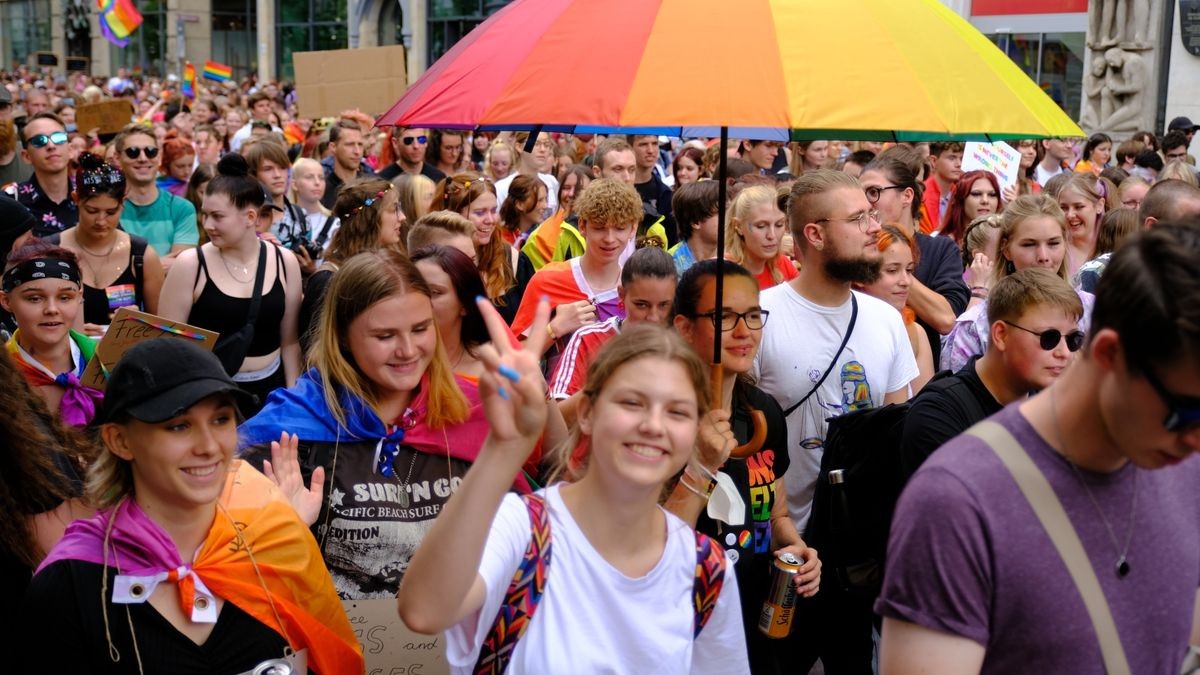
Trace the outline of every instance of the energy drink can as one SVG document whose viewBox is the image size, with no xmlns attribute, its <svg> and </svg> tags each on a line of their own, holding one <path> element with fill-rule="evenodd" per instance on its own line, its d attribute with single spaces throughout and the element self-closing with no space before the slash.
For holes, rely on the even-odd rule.
<svg viewBox="0 0 1200 675">
<path fill-rule="evenodd" d="M 797 594 L 793 579 L 800 569 L 803 562 L 791 553 L 784 553 L 774 561 L 770 586 L 759 618 L 759 630 L 768 637 L 778 639 L 786 638 L 790 634 L 797 598 Z"/>
</svg>

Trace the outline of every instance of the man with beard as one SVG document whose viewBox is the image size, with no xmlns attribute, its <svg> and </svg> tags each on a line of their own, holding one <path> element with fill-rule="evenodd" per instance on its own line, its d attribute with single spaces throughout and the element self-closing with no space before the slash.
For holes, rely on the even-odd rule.
<svg viewBox="0 0 1200 675">
<path fill-rule="evenodd" d="M 0 190 L 6 186 L 26 180 L 32 175 L 33 167 L 24 160 L 17 147 L 17 131 L 13 118 L 13 105 L 11 92 L 5 87 L 0 84 Z"/>
<path fill-rule="evenodd" d="M 430 130 L 422 128 L 397 128 L 393 129 L 389 137 L 395 161 L 377 172 L 378 177 L 392 181 L 403 173 L 411 175 L 424 175 L 436 183 L 445 178 L 445 174 L 426 160 Z"/>
<path fill-rule="evenodd" d="M 790 467 L 787 479 L 789 514 L 803 532 L 808 522 L 823 451 L 828 418 L 852 411 L 906 401 L 909 384 L 919 372 L 900 314 L 881 300 L 851 290 L 852 282 L 869 283 L 880 273 L 882 255 L 876 246 L 881 226 L 857 179 L 839 171 L 820 170 L 803 173 L 791 189 L 787 210 L 796 258 L 804 262 L 798 277 L 761 293 L 761 308 L 770 312 L 754 371 L 759 387 L 776 398 L 787 415 Z M 849 597 L 833 582 L 798 607 L 791 638 L 781 645 L 797 672 L 807 672 L 819 657 L 827 674 L 870 672 L 872 649 L 872 610 L 869 598 Z"/>
</svg>

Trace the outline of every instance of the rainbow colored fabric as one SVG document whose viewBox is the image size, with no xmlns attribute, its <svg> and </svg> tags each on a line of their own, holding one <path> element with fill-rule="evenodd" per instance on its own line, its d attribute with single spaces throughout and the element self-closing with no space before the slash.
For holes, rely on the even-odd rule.
<svg viewBox="0 0 1200 675">
<path fill-rule="evenodd" d="M 185 64 L 183 72 L 182 85 L 181 89 L 183 96 L 189 99 L 195 99 L 196 93 L 195 87 L 196 79 L 196 74 L 195 67 L 189 62 Z"/>
<path fill-rule="evenodd" d="M 99 13 L 99 24 L 104 37 L 117 46 L 123 47 L 129 45 L 129 36 L 143 23 L 143 17 L 133 4 L 132 0 L 97 0 L 97 6 Z"/>
<path fill-rule="evenodd" d="M 206 79 L 223 82 L 232 80 L 232 67 L 227 65 L 211 61 L 206 61 L 203 72 L 203 77 Z"/>
</svg>

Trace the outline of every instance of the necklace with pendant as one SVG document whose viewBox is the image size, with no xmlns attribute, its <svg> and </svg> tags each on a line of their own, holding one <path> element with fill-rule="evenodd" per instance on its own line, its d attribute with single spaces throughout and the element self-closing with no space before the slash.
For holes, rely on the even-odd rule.
<svg viewBox="0 0 1200 675">
<path fill-rule="evenodd" d="M 1134 466 L 1133 493 L 1128 527 L 1123 548 L 1119 547 L 1117 538 L 1114 531 L 1078 467 L 1072 459 L 1066 447 L 1066 441 L 1059 422 L 1055 394 L 1055 388 L 1051 386 L 1050 393 L 1052 418 L 1062 453 L 1076 478 L 1084 490 L 1105 528 L 1114 549 L 1118 556 L 1115 565 L 1115 572 L 1119 578 L 1124 578 L 1129 575 L 1131 569 L 1127 557 L 1133 535 L 1136 518 L 1136 511 L 1138 491 L 1138 479 L 1140 472 Z"/>
</svg>

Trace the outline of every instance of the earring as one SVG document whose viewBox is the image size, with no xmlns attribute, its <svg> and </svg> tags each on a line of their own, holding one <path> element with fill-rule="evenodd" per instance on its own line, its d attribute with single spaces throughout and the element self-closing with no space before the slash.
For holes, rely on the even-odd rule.
<svg viewBox="0 0 1200 675">
<path fill-rule="evenodd" d="M 822 251 L 823 249 L 823 244 L 819 243 L 818 243 L 814 245 L 816 250 L 818 251 Z"/>
<path fill-rule="evenodd" d="M 1014 263 L 1010 260 L 1008 260 L 1005 265 L 1006 274 L 1010 275 L 1015 273 L 1016 269 Z"/>
</svg>

